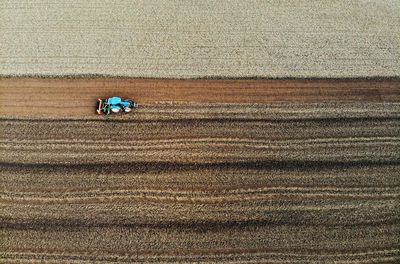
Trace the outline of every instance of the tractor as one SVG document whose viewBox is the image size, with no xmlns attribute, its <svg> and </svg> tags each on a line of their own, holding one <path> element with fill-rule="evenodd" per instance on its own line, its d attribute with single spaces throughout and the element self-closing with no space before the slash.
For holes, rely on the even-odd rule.
<svg viewBox="0 0 400 264">
<path fill-rule="evenodd" d="M 97 108 L 96 112 L 100 115 L 104 114 L 108 115 L 112 113 L 127 113 L 131 112 L 133 108 L 137 108 L 137 103 L 132 100 L 128 99 L 123 99 L 119 97 L 111 97 L 107 99 L 98 99 Z"/>
</svg>

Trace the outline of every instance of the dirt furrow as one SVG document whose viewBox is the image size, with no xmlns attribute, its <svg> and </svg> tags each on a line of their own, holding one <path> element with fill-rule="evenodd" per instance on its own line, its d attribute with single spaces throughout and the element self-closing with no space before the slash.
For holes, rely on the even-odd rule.
<svg viewBox="0 0 400 264">
<path fill-rule="evenodd" d="M 46 262 L 51 263 L 218 262 L 289 263 L 320 262 L 395 262 L 399 255 L 400 209 L 400 160 L 400 81 L 396 79 L 376 80 L 229 80 L 62 79 L 1 78 L 0 87 L 0 262 Z M 129 115 L 103 117 L 93 114 L 96 98 L 117 95 L 138 99 L 140 107 Z"/>
</svg>

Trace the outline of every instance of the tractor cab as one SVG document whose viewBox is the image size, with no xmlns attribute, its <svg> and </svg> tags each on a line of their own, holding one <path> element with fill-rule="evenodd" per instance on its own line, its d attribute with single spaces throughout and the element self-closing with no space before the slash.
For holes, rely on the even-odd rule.
<svg viewBox="0 0 400 264">
<path fill-rule="evenodd" d="M 123 100 L 119 97 L 111 97 L 107 99 L 107 103 L 110 105 L 117 105 L 121 103 L 122 101 Z"/>
</svg>

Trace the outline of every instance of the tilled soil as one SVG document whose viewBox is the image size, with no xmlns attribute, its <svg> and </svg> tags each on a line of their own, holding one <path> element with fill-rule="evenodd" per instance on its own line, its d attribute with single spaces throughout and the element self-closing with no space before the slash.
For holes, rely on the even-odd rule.
<svg viewBox="0 0 400 264">
<path fill-rule="evenodd" d="M 252 80 L 184 80 L 140 79 L 88 78 L 68 79 L 0 78 L 0 115 L 4 116 L 51 117 L 81 117 L 88 118 L 93 116 L 97 99 L 113 96 L 118 96 L 135 99 L 140 104 L 160 102 L 197 102 L 220 103 L 261 103 L 294 102 L 312 103 L 333 102 L 400 102 L 400 79 L 341 79 L 283 80 L 270 80 L 266 79 Z M 157 114 L 162 114 L 158 110 Z"/>
<path fill-rule="evenodd" d="M 400 252 L 400 180 L 399 176 L 400 166 L 400 103 L 388 100 L 384 103 L 380 95 L 379 100 L 314 102 L 310 101 L 263 102 L 264 96 L 255 103 L 237 102 L 198 102 L 179 100 L 172 102 L 144 101 L 134 114 L 107 117 L 84 115 L 89 108 L 83 108 L 69 118 L 61 108 L 44 116 L 35 115 L 38 108 L 31 108 L 34 112 L 1 113 L 0 164 L 1 190 L 0 199 L 1 261 L 8 263 L 60 263 L 211 262 L 298 263 L 321 262 L 354 263 L 397 263 Z M 4 89 L 3 100 L 9 96 L 11 90 Z M 392 84 L 392 93 L 398 93 L 398 87 Z"/>
</svg>

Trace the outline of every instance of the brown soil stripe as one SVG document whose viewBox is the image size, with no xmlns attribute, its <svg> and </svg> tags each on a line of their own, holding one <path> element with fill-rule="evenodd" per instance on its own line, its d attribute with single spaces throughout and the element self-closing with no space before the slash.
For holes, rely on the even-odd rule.
<svg viewBox="0 0 400 264">
<path fill-rule="evenodd" d="M 236 248 L 216 249 L 194 250 L 179 250 L 177 249 L 169 251 L 166 250 L 162 251 L 138 251 L 134 256 L 130 254 L 132 252 L 105 251 L 104 253 L 108 254 L 101 257 L 130 257 L 140 258 L 146 256 L 148 257 L 171 256 L 179 257 L 180 256 L 189 258 L 194 255 L 201 255 L 204 257 L 211 255 L 215 257 L 234 254 L 246 255 L 247 254 L 261 254 L 298 255 L 298 256 L 305 255 L 318 254 L 322 256 L 337 255 L 359 255 L 382 254 L 395 254 L 400 251 L 396 248 L 381 248 L 383 247 L 365 248 L 360 247 L 355 249 L 334 250 L 330 248 L 324 248 L 319 250 L 307 249 L 289 249 L 281 248 L 283 249 L 261 248 Z M 76 250 L 71 252 L 65 251 L 60 252 L 56 250 L 41 251 L 33 249 L 24 249 L 14 248 L 6 255 L 17 255 L 30 254 L 63 255 L 65 256 L 75 254 L 84 257 L 95 257 L 97 252 L 83 251 Z"/>
<path fill-rule="evenodd" d="M 337 80 L 333 79 L 321 80 L 233 80 L 172 80 L 150 79 L 129 79 L 101 78 L 87 79 L 83 78 L 75 79 L 65 79 L 55 78 L 51 79 L 19 78 L 0 78 L 0 115 L 27 116 L 83 116 L 90 117 L 94 113 L 93 109 L 97 98 L 108 97 L 114 95 L 136 99 L 141 104 L 152 103 L 160 101 L 191 102 L 257 103 L 286 102 L 374 102 L 400 102 L 400 79 L 353 79 Z"/>
</svg>

